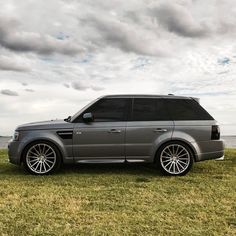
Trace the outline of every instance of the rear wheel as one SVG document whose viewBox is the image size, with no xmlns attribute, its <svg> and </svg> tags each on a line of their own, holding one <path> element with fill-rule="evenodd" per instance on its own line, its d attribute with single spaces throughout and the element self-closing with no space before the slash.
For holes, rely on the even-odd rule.
<svg viewBox="0 0 236 236">
<path fill-rule="evenodd" d="M 39 142 L 35 142 L 28 146 L 24 152 L 23 159 L 24 166 L 27 171 L 33 174 L 39 175 L 43 175 L 51 173 L 55 171 L 60 166 L 61 162 L 61 156 L 57 148 L 54 144 L 45 141 L 41 141 Z"/>
<path fill-rule="evenodd" d="M 185 144 L 181 142 L 173 141 L 161 147 L 157 154 L 157 163 L 163 173 L 169 175 L 173 175 L 177 176 L 180 175 L 184 175 L 189 172 L 193 164 L 193 155 L 191 149 Z"/>
</svg>

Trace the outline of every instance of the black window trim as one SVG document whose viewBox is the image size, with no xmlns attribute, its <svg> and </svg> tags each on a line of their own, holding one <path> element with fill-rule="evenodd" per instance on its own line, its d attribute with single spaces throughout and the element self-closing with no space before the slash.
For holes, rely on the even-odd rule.
<svg viewBox="0 0 236 236">
<path fill-rule="evenodd" d="M 168 115 L 169 119 L 157 120 L 159 119 L 151 120 L 134 120 L 133 117 L 134 101 L 136 99 L 152 99 L 156 100 L 156 106 L 159 99 L 160 100 L 164 103 L 165 103 L 165 98 L 160 97 L 156 98 L 149 98 L 137 97 L 133 97 L 132 100 L 132 104 L 130 113 L 128 119 L 128 121 L 139 122 L 149 122 L 147 121 L 154 122 L 152 121 L 156 122 L 173 121 L 172 117 L 171 116 L 168 108 L 166 106 L 167 117 Z"/>
<path fill-rule="evenodd" d="M 73 123 L 84 123 L 82 119 L 83 114 L 87 112 L 93 106 L 94 106 L 102 100 L 107 99 L 113 99 L 111 100 L 118 99 L 125 99 L 127 100 L 126 109 L 124 116 L 124 120 L 104 121 L 93 121 L 96 122 L 124 122 L 128 121 L 139 122 L 148 121 L 146 120 L 139 120 L 141 121 L 135 120 L 133 119 L 134 99 L 150 99 L 148 98 L 136 97 L 124 98 L 120 97 L 114 98 L 110 98 L 104 97 L 98 100 L 90 106 L 84 111 L 74 119 Z M 201 110 L 205 112 L 211 119 L 208 120 L 214 120 L 214 119 L 199 103 L 195 100 L 191 98 L 192 99 L 184 98 L 179 99 L 177 98 L 165 98 L 159 97 L 157 98 L 152 98 L 155 99 L 157 103 L 157 101 L 160 100 L 164 103 L 166 103 L 166 111 L 168 115 L 169 119 L 157 120 L 147 120 L 151 122 L 154 121 L 185 121 L 190 119 L 173 119 L 173 117 L 170 111 L 170 107 L 168 103 L 168 100 L 182 100 L 187 101 L 189 100 L 194 102 L 197 103 L 197 104 Z M 201 120 L 203 119 L 198 119 Z"/>
<path fill-rule="evenodd" d="M 73 122 L 74 123 L 84 123 L 83 119 L 82 118 L 83 114 L 87 113 L 92 106 L 94 106 L 102 100 L 109 100 L 122 99 L 127 100 L 126 109 L 125 113 L 124 114 L 124 120 L 120 120 L 106 121 L 93 121 L 93 123 L 96 122 L 96 123 L 99 122 L 99 123 L 104 122 L 127 122 L 128 120 L 129 115 L 131 106 L 131 99 L 133 98 L 124 98 L 120 97 L 114 98 L 104 97 L 98 100 L 90 106 L 77 117 L 75 119 Z"/>
<path fill-rule="evenodd" d="M 167 101 L 166 104 L 167 110 L 172 121 L 199 121 L 204 120 L 202 121 L 210 120 L 214 120 L 214 119 L 208 112 L 208 111 L 203 108 L 200 104 L 200 103 L 195 100 L 196 99 L 190 98 L 176 98 L 172 97 L 174 98 L 162 98 Z M 170 110 L 170 104 L 168 103 L 168 99 L 169 101 L 174 100 L 178 100 L 186 102 L 187 101 L 192 101 L 197 104 L 197 105 L 199 108 L 200 109 L 208 115 L 210 119 L 174 119 L 174 118 Z"/>
</svg>

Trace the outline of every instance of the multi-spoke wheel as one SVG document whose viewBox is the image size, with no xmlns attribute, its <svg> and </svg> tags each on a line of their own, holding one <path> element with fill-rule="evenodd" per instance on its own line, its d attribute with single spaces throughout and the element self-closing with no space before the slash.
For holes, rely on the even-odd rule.
<svg viewBox="0 0 236 236">
<path fill-rule="evenodd" d="M 25 168 L 30 172 L 34 174 L 38 174 L 41 175 L 50 173 L 56 169 L 60 165 L 61 159 L 60 155 L 57 149 L 53 144 L 46 142 L 36 142 L 27 147 L 27 148 L 24 153 L 23 160 Z"/>
<path fill-rule="evenodd" d="M 193 156 L 191 151 L 188 146 L 182 143 L 178 142 L 172 142 L 163 146 L 158 152 L 157 161 L 162 171 L 167 174 L 172 175 L 183 175 L 187 173 L 190 169 L 193 163 Z"/>
</svg>

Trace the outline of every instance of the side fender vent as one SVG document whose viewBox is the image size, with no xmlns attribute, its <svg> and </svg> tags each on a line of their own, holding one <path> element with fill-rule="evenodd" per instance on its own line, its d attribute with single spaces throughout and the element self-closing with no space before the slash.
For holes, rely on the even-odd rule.
<svg viewBox="0 0 236 236">
<path fill-rule="evenodd" d="M 63 139 L 72 139 L 73 135 L 73 131 L 72 130 L 69 130 L 65 131 L 57 131 L 58 136 Z"/>
</svg>

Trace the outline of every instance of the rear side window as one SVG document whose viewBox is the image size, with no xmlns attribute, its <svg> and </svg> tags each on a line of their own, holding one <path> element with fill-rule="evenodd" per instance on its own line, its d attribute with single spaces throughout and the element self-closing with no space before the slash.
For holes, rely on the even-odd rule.
<svg viewBox="0 0 236 236">
<path fill-rule="evenodd" d="M 170 120 L 170 118 L 168 114 L 167 108 L 165 107 L 164 100 L 160 99 L 150 98 L 135 98 L 133 101 L 133 108 L 131 118 L 132 121 L 151 121 L 166 120 Z"/>
<path fill-rule="evenodd" d="M 128 99 L 124 98 L 119 98 L 111 99 L 107 98 L 109 99 L 102 99 L 87 109 L 84 113 L 90 112 L 93 114 L 95 123 L 96 122 L 115 121 L 122 121 L 126 120 L 127 115 L 128 103 Z"/>
<path fill-rule="evenodd" d="M 188 99 L 166 99 L 166 102 L 168 106 L 169 112 L 173 120 L 213 120 L 213 118 L 205 109 L 201 107 L 199 103 L 194 100 Z"/>
</svg>

